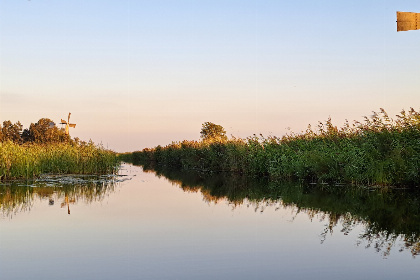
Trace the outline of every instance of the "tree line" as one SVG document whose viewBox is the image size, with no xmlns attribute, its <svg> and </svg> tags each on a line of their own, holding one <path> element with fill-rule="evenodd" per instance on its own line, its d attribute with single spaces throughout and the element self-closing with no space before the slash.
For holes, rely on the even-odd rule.
<svg viewBox="0 0 420 280">
<path fill-rule="evenodd" d="M 65 130 L 59 129 L 51 119 L 47 118 L 41 118 L 38 122 L 30 124 L 29 128 L 23 129 L 23 125 L 18 121 L 15 123 L 13 123 L 9 120 L 4 121 L 0 126 L 0 142 L 4 142 L 9 141 L 19 144 L 30 143 L 48 143 L 67 142 L 71 141 L 70 136 L 65 134 Z"/>
</svg>

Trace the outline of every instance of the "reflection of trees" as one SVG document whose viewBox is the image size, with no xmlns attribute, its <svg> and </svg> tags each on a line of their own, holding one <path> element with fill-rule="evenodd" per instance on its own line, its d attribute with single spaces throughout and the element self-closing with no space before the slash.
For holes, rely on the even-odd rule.
<svg viewBox="0 0 420 280">
<path fill-rule="evenodd" d="M 10 217 L 20 212 L 29 211 L 33 205 L 35 200 L 45 200 L 49 205 L 53 205 L 57 202 L 61 203 L 61 208 L 66 207 L 70 215 L 70 205 L 79 202 L 83 202 L 87 204 L 98 201 L 102 201 L 108 195 L 113 192 L 118 181 L 119 181 L 115 175 L 92 176 L 62 175 L 63 176 L 47 176 L 34 181 L 18 182 L 0 185 L 0 209 L 3 216 Z"/>
<path fill-rule="evenodd" d="M 258 179 L 241 176 L 236 176 L 230 173 L 215 174 L 201 173 L 192 171 L 184 172 L 156 167 L 152 168 L 144 167 L 147 172 L 152 170 L 159 176 L 164 176 L 171 182 L 177 185 L 187 192 L 201 192 L 206 203 L 216 203 L 220 201 L 226 201 L 234 208 L 243 204 L 252 208 L 256 211 L 263 212 L 268 208 L 293 210 L 295 214 L 304 213 L 311 219 L 316 219 L 326 222 L 325 230 L 320 234 L 322 243 L 326 240 L 327 236 L 335 231 L 347 235 L 357 227 L 363 226 L 364 232 L 359 236 L 358 245 L 373 248 L 385 257 L 389 255 L 392 248 L 399 247 L 399 251 L 410 251 L 413 257 L 420 254 L 420 194 L 406 190 L 380 190 L 352 187 L 340 185 L 333 186 L 323 185 L 304 185 L 297 183 L 285 183 L 271 182 L 266 179 Z"/>
</svg>

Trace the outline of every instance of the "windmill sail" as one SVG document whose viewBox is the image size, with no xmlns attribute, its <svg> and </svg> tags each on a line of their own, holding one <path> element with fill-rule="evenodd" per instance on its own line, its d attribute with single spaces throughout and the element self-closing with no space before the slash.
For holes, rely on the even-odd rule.
<svg viewBox="0 0 420 280">
<path fill-rule="evenodd" d="M 68 135 L 69 135 L 69 129 L 70 127 L 75 128 L 76 126 L 76 124 L 72 124 L 70 123 L 70 119 L 71 113 L 69 113 L 68 117 L 68 121 L 66 121 L 62 119 L 61 120 L 61 124 L 65 124 L 66 125 L 65 128 L 65 134 Z"/>
<path fill-rule="evenodd" d="M 397 11 L 397 31 L 420 30 L 420 13 L 406 12 L 401 12 Z"/>
</svg>

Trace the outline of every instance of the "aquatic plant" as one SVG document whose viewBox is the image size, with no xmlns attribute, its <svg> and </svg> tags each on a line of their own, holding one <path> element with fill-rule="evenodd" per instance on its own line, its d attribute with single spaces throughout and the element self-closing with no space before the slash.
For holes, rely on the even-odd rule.
<svg viewBox="0 0 420 280">
<path fill-rule="evenodd" d="M 222 141 L 190 141 L 174 142 L 164 147 L 159 146 L 138 151 L 122 156 L 130 161 L 163 165 L 174 168 L 191 169 L 206 171 L 226 171 L 249 174 L 255 176 L 268 176 L 273 179 L 280 179 L 303 180 L 315 182 L 342 182 L 369 185 L 391 185 L 418 186 L 420 181 L 420 113 L 412 109 L 407 112 L 403 110 L 393 121 L 384 110 L 380 108 L 380 112 L 373 112 L 372 117 L 365 117 L 364 121 L 351 124 L 347 121 L 341 129 L 333 125 L 330 118 L 325 122 L 319 122 L 317 129 L 313 129 L 309 125 L 307 130 L 298 134 L 291 133 L 280 138 L 273 136 L 267 137 L 254 135 L 245 139 L 235 138 Z"/>
<path fill-rule="evenodd" d="M 96 145 L 92 142 L 87 143 L 83 142 L 79 143 L 74 141 L 67 143 L 39 144 L 28 144 L 20 145 L 7 140 L 6 142 L 0 142 L 0 180 L 4 180 L 20 178 L 32 178 L 44 173 L 69 174 L 102 174 L 115 172 L 118 160 L 115 153 L 102 147 Z"/>
</svg>

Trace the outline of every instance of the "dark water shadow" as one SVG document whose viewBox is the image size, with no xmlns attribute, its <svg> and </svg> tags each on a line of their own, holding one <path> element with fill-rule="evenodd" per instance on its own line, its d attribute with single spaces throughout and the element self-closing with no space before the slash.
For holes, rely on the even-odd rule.
<svg viewBox="0 0 420 280">
<path fill-rule="evenodd" d="M 325 229 L 320 234 L 320 242 L 323 243 L 330 234 L 348 234 L 361 225 L 364 229 L 356 241 L 357 245 L 373 249 L 386 258 L 392 251 L 409 252 L 414 257 L 420 254 L 420 195 L 417 191 L 396 189 L 379 189 L 349 186 L 345 185 L 311 185 L 293 182 L 273 182 L 264 177 L 259 179 L 227 173 L 204 173 L 193 171 L 183 171 L 154 166 L 143 166 L 144 172 L 153 172 L 159 177 L 163 176 L 186 192 L 201 192 L 204 201 L 209 203 L 227 200 L 234 210 L 239 205 L 245 204 L 262 213 L 268 209 L 293 208 L 295 213 L 305 213 L 312 219 L 317 219 L 325 222 Z"/>
</svg>

